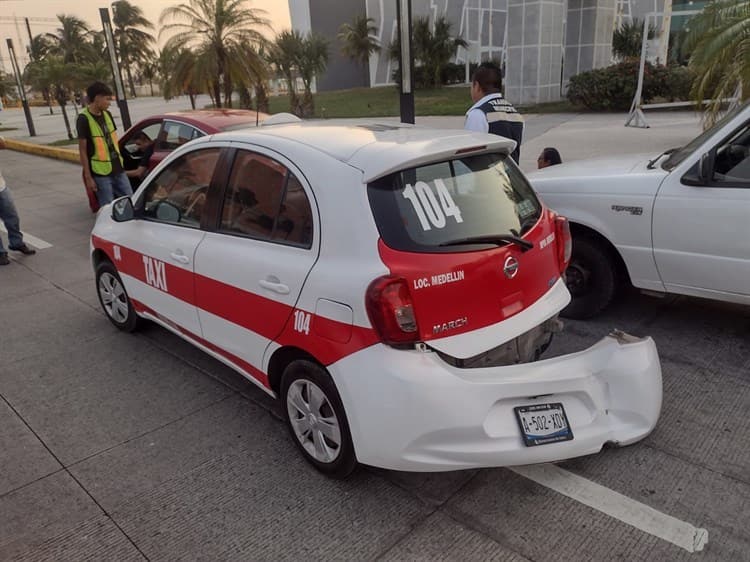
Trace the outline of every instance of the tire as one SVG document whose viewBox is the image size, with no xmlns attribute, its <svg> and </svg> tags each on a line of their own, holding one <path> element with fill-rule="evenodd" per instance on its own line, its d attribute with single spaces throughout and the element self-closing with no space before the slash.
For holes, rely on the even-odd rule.
<svg viewBox="0 0 750 562">
<path fill-rule="evenodd" d="M 561 312 L 562 316 L 573 319 L 586 319 L 595 316 L 609 305 L 612 300 L 618 285 L 618 275 L 617 268 L 610 251 L 604 244 L 592 238 L 579 236 L 573 239 L 572 257 L 569 265 L 565 273 L 566 284 L 572 296 L 570 304 Z"/>
<path fill-rule="evenodd" d="M 281 388 L 282 409 L 291 437 L 307 461 L 319 471 L 332 478 L 343 479 L 352 474 L 358 465 L 344 407 L 331 377 L 322 367 L 315 363 L 305 360 L 296 360 L 289 364 L 282 375 Z M 321 404 L 316 408 L 313 402 Z"/>
<path fill-rule="evenodd" d="M 100 304 L 105 314 L 112 323 L 119 329 L 126 332 L 132 332 L 137 329 L 139 320 L 137 315 L 116 269 L 112 263 L 105 260 L 96 267 L 96 286 Z"/>
</svg>

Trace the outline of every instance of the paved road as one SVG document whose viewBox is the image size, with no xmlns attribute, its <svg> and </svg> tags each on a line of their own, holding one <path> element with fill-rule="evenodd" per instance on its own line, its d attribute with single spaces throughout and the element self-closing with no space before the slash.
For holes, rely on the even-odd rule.
<svg viewBox="0 0 750 562">
<path fill-rule="evenodd" d="M 663 360 L 664 398 L 662 417 L 654 433 L 642 443 L 559 464 L 565 474 L 584 478 L 566 495 L 505 468 L 434 474 L 411 474 L 365 468 L 347 482 L 331 482 L 310 469 L 297 453 L 269 398 L 241 377 L 159 327 L 149 326 L 135 336 L 118 333 L 99 311 L 87 252 L 91 223 L 76 166 L 4 150 L 0 163 L 22 216 L 23 229 L 53 245 L 34 256 L 15 256 L 12 265 L 0 268 L 1 322 L 0 364 L 0 560 L 342 559 L 429 560 L 748 560 L 750 551 L 750 423 L 750 309 L 685 298 L 656 299 L 633 294 L 596 322 L 569 322 L 550 353 L 570 352 L 588 346 L 614 327 L 654 337 Z M 659 537 L 672 519 L 677 529 L 706 529 L 709 542 L 697 553 Z M 594 508 L 575 498 L 597 484 L 617 493 L 611 511 L 595 503 L 608 495 L 593 493 Z M 645 531 L 621 521 L 630 509 Z"/>
</svg>

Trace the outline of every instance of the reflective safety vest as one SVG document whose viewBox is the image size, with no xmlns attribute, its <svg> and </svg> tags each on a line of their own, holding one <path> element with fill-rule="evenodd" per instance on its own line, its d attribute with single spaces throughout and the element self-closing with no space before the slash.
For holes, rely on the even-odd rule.
<svg viewBox="0 0 750 562">
<path fill-rule="evenodd" d="M 94 116 L 89 112 L 88 108 L 84 108 L 81 113 L 86 116 L 88 122 L 94 148 L 94 152 L 90 160 L 91 171 L 95 174 L 103 176 L 109 175 L 112 171 L 112 166 L 110 152 L 108 148 L 104 133 Z M 103 112 L 105 122 L 111 139 L 112 145 L 117 153 L 121 166 L 123 163 L 115 130 L 115 126 L 109 113 L 106 111 Z"/>
</svg>

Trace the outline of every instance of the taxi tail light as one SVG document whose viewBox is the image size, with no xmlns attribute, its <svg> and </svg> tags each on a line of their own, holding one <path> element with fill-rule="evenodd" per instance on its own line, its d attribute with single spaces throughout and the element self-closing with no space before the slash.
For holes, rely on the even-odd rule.
<svg viewBox="0 0 750 562">
<path fill-rule="evenodd" d="M 384 276 L 374 280 L 369 286 L 366 295 L 366 306 L 370 320 L 383 343 L 390 345 L 396 345 L 417 342 L 419 335 L 418 326 L 414 312 L 413 303 L 406 280 L 396 276 Z"/>
<path fill-rule="evenodd" d="M 561 274 L 565 271 L 570 261 L 572 253 L 572 237 L 569 222 L 567 218 L 556 215 L 554 216 L 555 226 L 555 234 L 557 245 L 557 250 L 558 262 Z"/>
</svg>

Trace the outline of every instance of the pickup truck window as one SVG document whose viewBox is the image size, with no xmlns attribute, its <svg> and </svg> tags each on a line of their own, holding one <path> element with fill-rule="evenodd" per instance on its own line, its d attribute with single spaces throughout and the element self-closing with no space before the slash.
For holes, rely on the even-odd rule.
<svg viewBox="0 0 750 562">
<path fill-rule="evenodd" d="M 662 164 L 663 170 L 671 171 L 701 146 L 712 136 L 745 109 L 746 105 L 743 104 L 728 113 L 712 127 L 706 130 L 686 145 L 673 152 Z"/>
<path fill-rule="evenodd" d="M 750 184 L 750 125 L 745 125 L 717 149 L 714 167 L 714 175 L 713 179 L 716 184 L 723 185 L 745 186 Z"/>
</svg>

